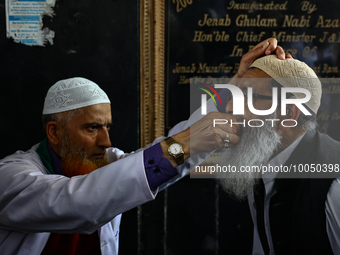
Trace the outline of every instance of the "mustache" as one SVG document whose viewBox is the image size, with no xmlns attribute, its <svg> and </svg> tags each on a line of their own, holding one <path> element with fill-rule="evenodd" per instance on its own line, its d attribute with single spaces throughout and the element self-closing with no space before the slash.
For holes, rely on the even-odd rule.
<svg viewBox="0 0 340 255">
<path fill-rule="evenodd" d="M 97 149 L 91 153 L 91 155 L 104 154 L 105 156 L 106 152 L 106 149 L 104 148 L 100 148 L 98 149 Z"/>
</svg>

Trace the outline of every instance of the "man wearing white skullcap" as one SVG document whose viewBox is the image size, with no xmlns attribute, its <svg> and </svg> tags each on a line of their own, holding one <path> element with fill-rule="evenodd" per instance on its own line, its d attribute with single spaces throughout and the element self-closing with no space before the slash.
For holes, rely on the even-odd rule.
<svg viewBox="0 0 340 255">
<path fill-rule="evenodd" d="M 112 123 L 110 100 L 97 84 L 84 78 L 72 78 L 58 82 L 49 89 L 46 96 L 43 111 L 43 121 L 47 138 L 26 152 L 19 151 L 5 158 L 0 161 L 0 255 L 63 254 L 92 254 L 113 255 L 118 254 L 119 229 L 121 213 L 155 198 L 158 192 L 184 176 L 190 171 L 189 156 L 191 165 L 200 164 L 203 159 L 200 155 L 204 152 L 224 147 L 226 136 L 231 147 L 239 141 L 237 128 L 226 127 L 213 128 L 211 124 L 213 117 L 225 118 L 226 113 L 216 113 L 199 120 L 192 116 L 192 120 L 175 126 L 169 133 L 169 138 L 160 137 L 147 147 L 130 154 L 125 154 L 117 148 L 112 148 L 108 132 Z M 276 39 L 269 39 L 256 46 L 256 50 L 248 53 L 244 60 L 253 60 L 266 53 L 275 51 L 282 59 L 286 58 L 281 47 L 276 48 L 277 43 Z M 239 72 L 247 69 L 249 64 L 242 60 Z M 193 125 L 189 126 L 192 121 L 196 121 Z"/>
<path fill-rule="evenodd" d="M 245 104 L 244 115 L 235 115 L 239 123 L 245 123 L 241 128 L 240 142 L 236 146 L 221 153 L 216 160 L 221 164 L 227 164 L 235 167 L 239 171 L 227 176 L 220 174 L 218 180 L 226 192 L 241 200 L 248 198 L 251 213 L 254 224 L 253 241 L 253 254 L 340 254 L 340 205 L 339 201 L 340 187 L 339 170 L 336 174 L 330 170 L 339 166 L 340 143 L 327 136 L 316 131 L 316 114 L 320 105 L 322 90 L 320 81 L 314 71 L 303 62 L 289 58 L 280 61 L 275 55 L 268 55 L 258 59 L 252 63 L 249 69 L 235 80 L 237 87 L 243 91 L 246 100 L 253 99 Z M 278 108 L 272 114 L 260 115 L 254 114 L 251 110 L 251 103 L 254 109 L 261 110 L 271 109 L 273 102 L 273 92 L 276 88 L 280 96 L 282 90 L 292 91 L 286 95 L 291 100 L 287 106 L 285 111 L 281 112 L 283 97 L 279 96 Z M 225 89 L 225 98 L 229 98 L 224 111 L 233 116 L 235 109 L 234 102 L 237 98 L 232 98 L 229 91 Z M 310 92 L 311 97 L 303 105 L 293 103 L 306 97 L 307 93 L 296 92 L 295 88 L 304 89 Z M 263 171 L 246 172 L 241 170 L 246 166 L 257 167 Z M 308 115 L 303 113 L 303 109 L 307 110 Z"/>
<path fill-rule="evenodd" d="M 64 80 L 58 82 L 51 87 L 48 91 L 46 96 L 43 110 L 43 114 L 51 114 L 73 110 L 92 105 L 104 103 L 110 103 L 110 101 L 106 94 L 98 85 L 91 81 L 83 78 L 74 78 L 70 79 Z"/>
</svg>

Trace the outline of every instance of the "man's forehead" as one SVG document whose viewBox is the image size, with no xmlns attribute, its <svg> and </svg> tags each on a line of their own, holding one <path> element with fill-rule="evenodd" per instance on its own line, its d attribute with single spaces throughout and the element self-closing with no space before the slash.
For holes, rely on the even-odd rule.
<svg viewBox="0 0 340 255">
<path fill-rule="evenodd" d="M 271 90 L 271 86 L 273 79 L 271 78 L 259 78 L 247 77 L 243 77 L 237 81 L 237 85 L 240 89 L 245 90 L 249 87 L 253 88 L 254 91 L 259 90 L 263 91 L 264 90 Z"/>
<path fill-rule="evenodd" d="M 111 112 L 111 105 L 108 103 L 105 103 L 101 104 L 97 104 L 81 108 L 81 113 L 79 116 L 79 118 L 87 122 L 94 122 L 103 123 L 110 122 L 112 121 Z"/>
</svg>

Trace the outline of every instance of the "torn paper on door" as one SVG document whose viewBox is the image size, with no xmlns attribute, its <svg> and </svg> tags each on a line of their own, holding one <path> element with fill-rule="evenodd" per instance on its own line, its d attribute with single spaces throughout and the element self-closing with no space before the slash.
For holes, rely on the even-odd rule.
<svg viewBox="0 0 340 255">
<path fill-rule="evenodd" d="M 55 5 L 56 0 L 38 0 L 34 1 L 26 0 L 6 0 L 6 14 L 7 36 L 9 38 L 13 38 L 15 42 L 24 44 L 32 46 L 44 46 L 48 41 L 51 45 L 53 44 L 54 32 L 47 27 L 43 28 L 42 16 L 47 15 L 53 17 L 54 13 L 53 8 Z"/>
</svg>

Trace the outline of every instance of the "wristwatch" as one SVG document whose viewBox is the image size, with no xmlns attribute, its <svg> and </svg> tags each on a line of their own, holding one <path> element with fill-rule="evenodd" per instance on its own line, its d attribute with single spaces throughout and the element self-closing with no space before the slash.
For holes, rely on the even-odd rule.
<svg viewBox="0 0 340 255">
<path fill-rule="evenodd" d="M 182 145 L 174 140 L 172 137 L 169 137 L 165 139 L 166 144 L 167 142 L 168 148 L 168 153 L 174 157 L 177 164 L 178 165 L 183 164 L 184 162 L 184 154 Z"/>
</svg>

